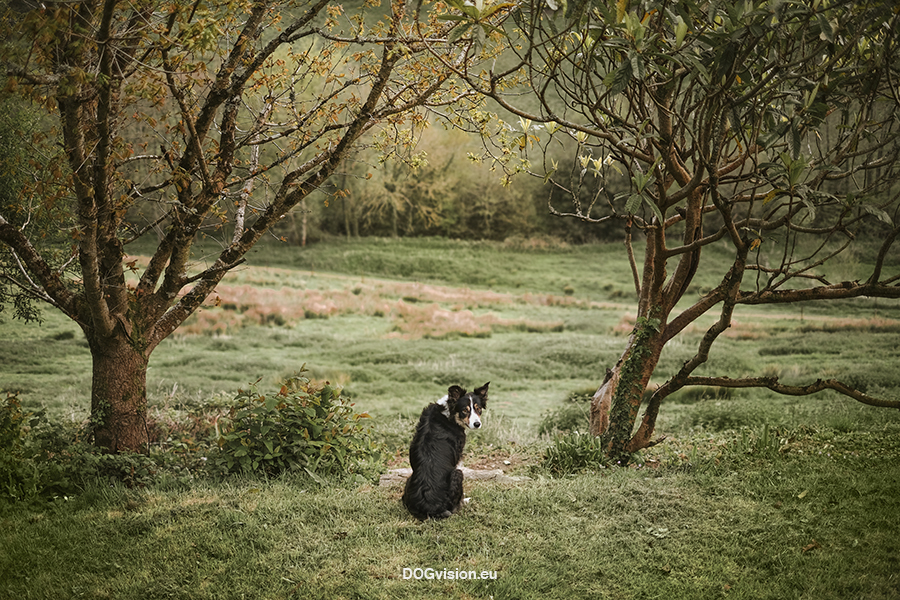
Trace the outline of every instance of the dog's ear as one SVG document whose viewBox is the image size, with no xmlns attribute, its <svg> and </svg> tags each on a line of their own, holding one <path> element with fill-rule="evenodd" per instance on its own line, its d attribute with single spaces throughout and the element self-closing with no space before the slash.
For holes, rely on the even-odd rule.
<svg viewBox="0 0 900 600">
<path fill-rule="evenodd" d="M 474 393 L 482 397 L 482 406 L 485 407 L 488 396 L 488 388 L 490 381 L 481 387 L 474 390 Z"/>
<path fill-rule="evenodd" d="M 448 392 L 449 399 L 453 400 L 457 400 L 466 394 L 466 390 L 458 386 L 454 385 L 449 387 Z"/>
</svg>

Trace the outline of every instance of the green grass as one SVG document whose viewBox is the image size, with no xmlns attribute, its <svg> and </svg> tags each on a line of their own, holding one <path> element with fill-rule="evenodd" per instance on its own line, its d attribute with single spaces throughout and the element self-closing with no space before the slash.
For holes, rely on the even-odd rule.
<svg viewBox="0 0 900 600">
<path fill-rule="evenodd" d="M 551 438 L 537 436 L 539 424 L 566 406 L 570 393 L 591 393 L 621 351 L 634 318 L 629 275 L 620 246 L 544 247 L 432 240 L 334 241 L 303 249 L 264 245 L 220 286 L 221 307 L 209 306 L 153 352 L 147 390 L 153 410 L 168 414 L 225 395 L 260 378 L 266 388 L 307 364 L 313 377 L 337 383 L 374 421 L 378 438 L 395 454 L 389 466 L 402 465 L 417 413 L 454 382 L 469 387 L 492 381 L 486 429 L 471 436 L 464 463 L 531 477 L 518 483 L 469 482 L 470 506 L 441 524 L 413 522 L 399 502 L 401 489 L 295 479 L 168 480 L 141 490 L 97 484 L 70 498 L 41 505 L 4 505 L 0 513 L 0 598 L 416 598 L 439 595 L 455 598 L 897 598 L 900 481 L 900 414 L 859 405 L 830 392 L 806 398 L 781 397 L 766 391 L 686 390 L 666 399 L 656 429 L 667 441 L 642 453 L 630 469 L 597 469 L 575 476 L 553 477 L 540 465 Z M 716 345 L 704 373 L 729 375 L 776 374 L 792 384 L 837 376 L 891 398 L 900 393 L 900 302 L 861 300 L 828 305 L 739 309 L 734 327 Z M 90 355 L 77 327 L 49 310 L 42 325 L 0 322 L 0 390 L 17 390 L 25 408 L 45 408 L 53 419 L 82 421 L 89 408 Z M 708 316 L 666 347 L 657 374 L 659 384 L 689 357 L 712 319 Z M 404 580 L 403 568 L 495 571 L 496 580 Z M 587 418 L 576 405 L 565 426 L 583 430 Z M 716 282 L 712 271 L 698 281 L 697 290 Z M 724 251 L 711 248 L 704 256 L 725 262 Z"/>
<path fill-rule="evenodd" d="M 517 484 L 468 483 L 471 504 L 448 521 L 419 523 L 411 519 L 399 503 L 400 487 L 320 487 L 308 480 L 201 482 L 188 489 L 131 490 L 101 487 L 41 510 L 24 510 L 4 518 L 0 534 L 0 596 L 12 598 L 416 598 L 439 595 L 455 598 L 818 598 L 894 598 L 900 589 L 897 572 L 900 496 L 898 428 L 894 426 L 889 451 L 878 453 L 858 440 L 844 440 L 862 456 L 789 453 L 767 461 L 725 451 L 715 458 L 708 450 L 696 464 L 670 459 L 658 468 L 613 469 L 572 478 L 550 479 L 539 477 Z M 497 572 L 497 579 L 448 581 L 403 579 L 404 568 Z M 842 438 L 829 433 L 832 449 Z M 808 450 L 825 443 L 810 439 Z"/>
<path fill-rule="evenodd" d="M 229 295 L 221 308 L 208 307 L 153 353 L 147 378 L 150 403 L 184 400 L 198 401 L 215 393 L 229 394 L 259 378 L 271 384 L 307 363 L 315 377 L 340 383 L 361 406 L 378 417 L 414 414 L 452 382 L 470 386 L 491 380 L 496 399 L 493 409 L 533 427 L 538 416 L 570 391 L 595 385 L 620 353 L 634 318 L 628 271 L 619 244 L 528 248 L 500 243 L 417 239 L 395 240 L 334 241 L 302 249 L 266 243 L 252 254 L 249 266 L 229 275 L 221 287 L 240 291 L 236 301 L 250 304 L 228 310 Z M 900 302 L 859 300 L 831 306 L 777 307 L 776 312 L 739 308 L 732 337 L 718 341 L 705 372 L 732 375 L 778 373 L 791 382 L 838 376 L 873 386 L 872 391 L 896 389 L 898 329 L 878 322 L 900 317 Z M 87 416 L 91 360 L 79 329 L 49 309 L 39 327 L 10 320 L 0 323 L 0 335 L 7 343 L 0 346 L 0 389 L 19 390 L 24 404 L 77 420 Z M 692 353 L 711 316 L 668 345 L 658 371 L 660 383 Z M 475 329 L 425 330 L 432 305 L 449 312 L 470 311 Z M 339 305 L 334 312 L 317 312 L 322 303 L 316 294 Z M 282 317 L 282 305 L 305 294 L 292 313 Z M 708 257 L 720 262 L 728 258 L 721 249 L 711 248 Z M 833 326 L 849 316 L 860 322 Z M 400 309 L 422 313 L 399 315 Z"/>
</svg>

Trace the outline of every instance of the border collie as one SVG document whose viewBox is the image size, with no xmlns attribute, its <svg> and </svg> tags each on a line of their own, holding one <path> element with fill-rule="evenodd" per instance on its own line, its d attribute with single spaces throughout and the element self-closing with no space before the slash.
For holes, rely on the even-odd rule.
<svg viewBox="0 0 900 600">
<path fill-rule="evenodd" d="M 402 499 L 404 504 L 412 515 L 421 520 L 431 518 L 440 519 L 449 517 L 459 509 L 463 500 L 463 474 L 457 467 L 461 460 L 466 440 L 466 430 L 481 428 L 481 413 L 486 407 L 489 382 L 470 393 L 458 386 L 450 386 L 447 395 L 423 409 L 410 448 L 410 461 L 413 472 L 407 482 Z"/>
</svg>

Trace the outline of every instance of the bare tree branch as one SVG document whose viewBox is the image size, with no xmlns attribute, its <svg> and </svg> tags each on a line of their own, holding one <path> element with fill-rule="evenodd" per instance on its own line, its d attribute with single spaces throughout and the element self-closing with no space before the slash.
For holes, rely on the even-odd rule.
<svg viewBox="0 0 900 600">
<path fill-rule="evenodd" d="M 828 389 L 833 390 L 869 406 L 900 409 L 900 400 L 893 400 L 881 399 L 870 396 L 848 385 L 833 379 L 820 379 L 813 383 L 805 386 L 794 386 L 782 384 L 775 377 L 741 378 L 734 379 L 726 377 L 690 377 L 685 380 L 685 386 L 715 386 L 729 388 L 766 388 L 783 395 L 802 396 L 814 394 Z"/>
</svg>

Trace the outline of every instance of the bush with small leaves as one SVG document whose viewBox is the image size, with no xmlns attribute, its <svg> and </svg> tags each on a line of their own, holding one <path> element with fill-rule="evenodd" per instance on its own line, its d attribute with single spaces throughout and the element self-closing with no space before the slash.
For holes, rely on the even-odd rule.
<svg viewBox="0 0 900 600">
<path fill-rule="evenodd" d="M 9 394 L 6 399 L 0 400 L 0 497 L 15 499 L 20 499 L 30 494 L 32 489 L 37 485 L 34 469 L 26 457 L 25 437 L 27 432 L 27 419 L 28 415 L 22 412 L 18 399 L 15 395 Z"/>
<path fill-rule="evenodd" d="M 198 440 L 192 452 L 160 451 L 145 453 L 122 452 L 114 454 L 106 453 L 89 442 L 89 431 L 80 424 L 69 422 L 51 422 L 42 411 L 30 412 L 23 410 L 15 394 L 7 394 L 6 398 L 0 399 L 0 500 L 15 502 L 39 502 L 77 495 L 91 485 L 121 484 L 128 487 L 143 487 L 163 481 L 169 484 L 189 485 L 197 475 L 205 471 L 205 459 L 201 456 L 210 448 L 204 440 Z"/>
<path fill-rule="evenodd" d="M 228 416 L 219 422 L 219 454 L 214 461 L 225 472 L 256 472 L 272 475 L 295 471 L 305 471 L 314 475 L 354 475 L 369 479 L 380 473 L 383 462 L 383 448 L 371 440 L 371 425 L 366 425 L 369 414 L 355 412 L 353 404 L 343 397 L 341 389 L 328 384 L 316 385 L 301 374 L 286 381 L 277 393 L 264 395 L 254 385 L 239 393 Z"/>
</svg>

